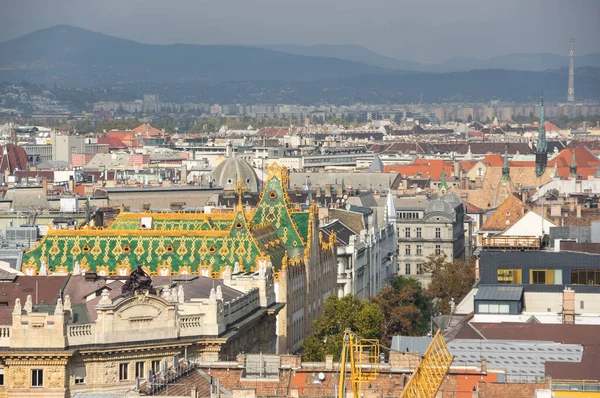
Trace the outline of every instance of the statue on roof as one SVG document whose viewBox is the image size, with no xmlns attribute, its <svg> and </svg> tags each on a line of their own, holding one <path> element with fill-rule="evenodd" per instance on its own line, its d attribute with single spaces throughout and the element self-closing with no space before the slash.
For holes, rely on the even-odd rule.
<svg viewBox="0 0 600 398">
<path fill-rule="evenodd" d="M 136 269 L 131 273 L 129 278 L 122 288 L 122 294 L 125 296 L 133 296 L 135 292 L 142 291 L 147 291 L 152 294 L 156 294 L 155 290 L 152 286 L 152 280 L 143 269 L 139 264 Z"/>
</svg>

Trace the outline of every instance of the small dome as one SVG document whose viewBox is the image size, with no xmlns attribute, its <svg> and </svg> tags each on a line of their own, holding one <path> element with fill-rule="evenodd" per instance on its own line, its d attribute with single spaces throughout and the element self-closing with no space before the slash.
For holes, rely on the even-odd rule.
<svg viewBox="0 0 600 398">
<path fill-rule="evenodd" d="M 237 180 L 242 179 L 250 192 L 258 192 L 259 180 L 254 170 L 247 162 L 240 158 L 231 155 L 215 167 L 212 173 L 216 185 L 221 186 L 226 190 L 234 190 L 237 184 Z"/>
<path fill-rule="evenodd" d="M 461 200 L 455 193 L 451 192 L 448 192 L 442 196 L 441 199 L 447 201 L 451 206 L 455 208 L 460 205 L 462 205 L 462 201 Z"/>
<path fill-rule="evenodd" d="M 434 212 L 445 213 L 452 217 L 454 211 L 450 203 L 445 200 L 439 199 L 435 199 L 430 201 L 425 211 L 425 214 L 434 213 Z"/>
</svg>

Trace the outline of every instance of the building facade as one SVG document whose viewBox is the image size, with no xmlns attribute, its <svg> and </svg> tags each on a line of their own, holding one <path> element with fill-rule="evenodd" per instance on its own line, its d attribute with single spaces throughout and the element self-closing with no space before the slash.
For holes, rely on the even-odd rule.
<svg viewBox="0 0 600 398">
<path fill-rule="evenodd" d="M 431 274 L 424 269 L 430 255 L 444 255 L 449 259 L 465 260 L 465 248 L 464 217 L 465 213 L 462 201 L 454 193 L 447 193 L 431 200 L 412 201 L 405 203 L 401 200 L 395 201 L 396 205 L 398 245 L 398 275 L 417 278 L 426 287 L 430 282 Z"/>
<path fill-rule="evenodd" d="M 153 277 L 156 294 L 147 290 L 135 292 L 132 296 L 121 295 L 124 280 L 98 277 L 94 274 L 55 276 L 20 276 L 11 283 L 1 284 L 0 290 L 11 299 L 9 311 L 0 328 L 0 371 L 3 375 L 0 396 L 51 397 L 72 396 L 76 393 L 98 391 L 108 392 L 134 390 L 137 383 L 147 380 L 167 368 L 190 359 L 209 361 L 234 358 L 240 352 L 274 352 L 276 347 L 276 314 L 284 305 L 276 303 L 272 267 L 265 261 L 255 273 L 243 275 L 233 274 L 231 269 L 227 269 L 221 281 L 195 275 L 183 278 Z M 38 290 L 34 300 L 28 292 L 33 285 Z"/>
</svg>

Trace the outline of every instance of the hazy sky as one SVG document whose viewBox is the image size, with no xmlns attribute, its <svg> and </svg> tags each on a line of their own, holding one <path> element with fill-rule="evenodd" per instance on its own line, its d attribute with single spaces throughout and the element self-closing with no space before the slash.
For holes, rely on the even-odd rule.
<svg viewBox="0 0 600 398">
<path fill-rule="evenodd" d="M 576 38 L 576 52 L 580 55 L 600 51 L 600 0 L 594 0 L 291 0 L 0 0 L 0 42 L 40 29 L 58 24 L 69 24 L 112 35 L 150 43 L 163 44 L 178 42 L 205 44 L 359 44 L 380 53 L 402 59 L 426 62 L 435 62 L 454 56 L 468 56 L 484 58 L 515 52 L 550 52 L 567 55 L 570 36 Z"/>
</svg>

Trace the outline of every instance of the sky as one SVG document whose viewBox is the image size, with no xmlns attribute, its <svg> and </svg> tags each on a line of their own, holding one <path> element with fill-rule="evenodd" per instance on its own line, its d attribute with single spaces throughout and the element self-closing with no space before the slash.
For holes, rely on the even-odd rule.
<svg viewBox="0 0 600 398">
<path fill-rule="evenodd" d="M 0 0 L 0 42 L 40 29 L 60 24 L 68 24 L 103 33 L 153 44 L 190 43 L 201 44 L 358 44 L 381 54 L 401 59 L 423 62 L 440 62 L 456 55 L 483 59 L 511 53 L 534 53 L 547 52 L 568 55 L 569 38 L 575 37 L 577 55 L 600 52 L 600 0 L 296 0 Z"/>
</svg>

